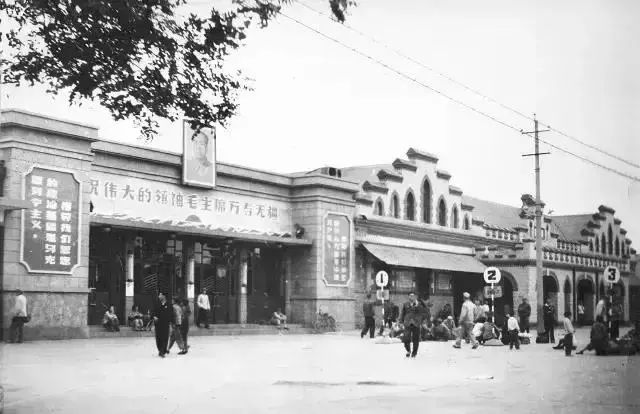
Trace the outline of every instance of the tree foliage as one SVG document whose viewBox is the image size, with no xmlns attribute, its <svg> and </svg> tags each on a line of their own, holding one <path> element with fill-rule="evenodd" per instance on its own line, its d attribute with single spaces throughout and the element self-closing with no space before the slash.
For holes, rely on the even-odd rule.
<svg viewBox="0 0 640 414">
<path fill-rule="evenodd" d="M 3 35 L 8 42 L 10 54 L 3 53 L 4 82 L 17 85 L 43 83 L 50 93 L 68 92 L 70 104 L 80 104 L 86 100 L 92 100 L 107 108 L 116 120 L 131 119 L 139 126 L 144 137 L 151 139 L 157 132 L 159 118 L 174 120 L 184 117 L 191 118 L 196 129 L 224 124 L 236 113 L 238 92 L 247 88 L 246 80 L 239 71 L 229 71 L 225 66 L 226 58 L 236 49 L 242 46 L 252 25 L 266 26 L 290 0 L 233 0 L 233 7 L 225 11 L 212 6 L 209 15 L 180 14 L 187 0 L 0 0 L 3 22 L 10 27 Z M 339 21 L 344 21 L 344 11 L 348 5 L 345 0 L 329 0 L 332 11 Z"/>
</svg>

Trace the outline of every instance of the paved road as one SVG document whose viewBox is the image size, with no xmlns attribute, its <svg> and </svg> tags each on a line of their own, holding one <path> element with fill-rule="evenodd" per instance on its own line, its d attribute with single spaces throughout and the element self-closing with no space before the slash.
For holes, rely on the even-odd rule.
<svg viewBox="0 0 640 414">
<path fill-rule="evenodd" d="M 135 338 L 33 342 L 21 345 L 1 344 L 1 379 L 5 392 L 5 413 L 198 413 L 208 411 L 219 413 L 381 413 L 411 411 L 446 413 L 487 412 L 534 413 L 640 413 L 640 357 L 596 357 L 592 355 L 565 357 L 563 351 L 553 351 L 549 345 L 527 345 L 518 352 L 503 347 L 455 350 L 450 343 L 422 343 L 418 359 L 405 359 L 402 344 L 377 344 L 354 333 L 343 334 L 235 337 L 192 337 L 190 353 L 185 356 L 171 355 L 164 359 L 157 358 L 152 338 Z M 583 344 L 589 332 L 582 330 L 577 338 Z"/>
</svg>

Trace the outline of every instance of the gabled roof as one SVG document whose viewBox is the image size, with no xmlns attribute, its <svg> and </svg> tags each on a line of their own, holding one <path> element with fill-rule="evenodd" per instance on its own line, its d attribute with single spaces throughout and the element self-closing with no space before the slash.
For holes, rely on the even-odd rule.
<svg viewBox="0 0 640 414">
<path fill-rule="evenodd" d="M 592 218 L 593 214 L 580 214 L 577 215 L 552 216 L 554 230 L 559 234 L 561 239 L 571 241 L 577 241 L 584 240 L 585 237 L 581 234 L 583 230 L 588 228 L 588 224 Z"/>
<path fill-rule="evenodd" d="M 512 229 L 517 226 L 526 225 L 527 221 L 520 218 L 519 216 L 521 208 L 507 205 L 463 195 L 462 200 L 463 203 L 474 207 L 473 211 L 474 219 L 479 219 L 483 220 L 485 224 L 492 226 L 510 229 Z"/>
</svg>

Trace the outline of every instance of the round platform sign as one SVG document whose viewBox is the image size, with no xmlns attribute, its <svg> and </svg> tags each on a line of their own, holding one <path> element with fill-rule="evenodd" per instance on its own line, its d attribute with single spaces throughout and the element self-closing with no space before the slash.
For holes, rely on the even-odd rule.
<svg viewBox="0 0 640 414">
<path fill-rule="evenodd" d="M 604 271 L 604 277 L 606 282 L 614 284 L 618 282 L 620 279 L 620 273 L 619 269 L 615 266 L 607 266 Z"/>
<path fill-rule="evenodd" d="M 376 274 L 376 284 L 377 286 L 382 288 L 388 285 L 388 275 L 386 271 L 382 270 Z"/>
<path fill-rule="evenodd" d="M 495 267 L 489 267 L 485 269 L 484 274 L 484 281 L 489 284 L 495 284 L 500 282 L 501 278 L 501 273 L 499 269 Z"/>
</svg>

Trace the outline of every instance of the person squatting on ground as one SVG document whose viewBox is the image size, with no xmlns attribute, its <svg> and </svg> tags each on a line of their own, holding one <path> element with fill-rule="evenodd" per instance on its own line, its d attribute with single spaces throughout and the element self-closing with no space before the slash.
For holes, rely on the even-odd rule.
<svg viewBox="0 0 640 414">
<path fill-rule="evenodd" d="M 461 341 L 468 338 L 472 343 L 472 349 L 475 349 L 479 346 L 472 334 L 475 305 L 471 301 L 469 292 L 463 292 L 464 303 L 462 305 L 459 319 L 460 333 L 453 346 L 456 348 L 461 348 Z"/>
<path fill-rule="evenodd" d="M 374 315 L 375 317 L 374 307 L 375 303 L 371 299 L 372 295 L 369 292 L 366 296 L 366 300 L 363 304 L 363 313 L 365 321 L 364 326 L 361 332 L 361 338 L 363 338 L 368 330 L 370 338 L 374 338 L 375 332 L 375 322 Z"/>
<path fill-rule="evenodd" d="M 472 330 L 472 335 L 480 345 L 483 341 L 482 340 L 484 323 L 486 322 L 486 319 L 483 315 L 476 320 Z"/>
<path fill-rule="evenodd" d="M 584 349 L 580 350 L 577 354 L 582 355 L 585 350 L 595 350 L 597 355 L 606 355 L 609 344 L 609 337 L 607 328 L 604 323 L 603 318 L 601 315 L 596 316 L 596 322 L 592 326 L 590 334 L 590 341 Z"/>
<path fill-rule="evenodd" d="M 143 314 L 139 310 L 139 306 L 134 304 L 132 307 L 132 310 L 128 317 L 129 326 L 136 331 L 141 331 L 144 329 Z"/>
<path fill-rule="evenodd" d="M 154 310 L 153 317 L 155 328 L 156 345 L 158 350 L 158 355 L 163 358 L 168 351 L 167 347 L 168 345 L 170 325 L 172 318 L 172 309 L 167 302 L 166 297 L 161 291 L 158 295 L 158 301 Z"/>
<path fill-rule="evenodd" d="M 571 316 L 571 312 L 565 312 L 563 320 L 563 327 L 565 331 L 565 335 L 558 343 L 558 345 L 553 347 L 555 349 L 562 349 L 564 348 L 566 356 L 571 356 L 571 351 L 576 348 L 573 345 L 573 339 L 575 332 L 570 318 Z"/>
<path fill-rule="evenodd" d="M 16 295 L 14 304 L 12 321 L 10 327 L 10 341 L 13 343 L 23 343 L 23 328 L 24 324 L 28 321 L 27 310 L 27 300 L 22 290 L 18 289 L 16 292 Z"/>
<path fill-rule="evenodd" d="M 493 339 L 499 339 L 500 333 L 499 335 L 499 330 L 495 324 L 489 320 L 483 323 L 481 339 L 479 342 L 482 344 Z M 488 318 L 491 318 L 493 316 L 491 312 L 488 313 Z"/>
<path fill-rule="evenodd" d="M 177 355 L 183 355 L 187 353 L 187 350 L 184 343 L 182 339 L 182 333 L 181 328 L 183 317 L 183 311 L 178 298 L 174 297 L 172 307 L 173 311 L 171 325 L 171 334 L 168 348 L 166 349 L 168 354 L 174 343 L 176 342 L 181 351 Z"/>
<path fill-rule="evenodd" d="M 281 312 L 281 308 L 277 308 L 277 309 L 272 315 L 270 323 L 278 327 L 278 329 L 282 329 L 287 330 L 289 329 L 287 325 L 287 316 L 283 313 Z"/>
<path fill-rule="evenodd" d="M 206 329 L 209 329 L 209 319 L 208 315 L 210 310 L 210 306 L 209 297 L 206 289 L 202 289 L 200 294 L 198 295 L 197 302 L 197 317 L 196 326 L 199 327 L 203 322 Z"/>
<path fill-rule="evenodd" d="M 517 319 L 512 315 L 506 315 L 508 318 L 507 322 L 509 339 L 509 348 L 511 351 L 515 345 L 516 350 L 520 350 L 520 345 L 519 336 L 520 328 L 518 324 Z"/>
<path fill-rule="evenodd" d="M 456 340 L 455 336 L 454 331 L 456 327 L 455 321 L 452 315 L 450 315 L 445 319 L 443 321 L 443 325 L 448 328 L 449 334 L 449 339 L 452 340 Z"/>
<path fill-rule="evenodd" d="M 409 295 L 409 301 L 403 305 L 400 317 L 400 322 L 404 327 L 403 341 L 406 352 L 406 357 L 416 357 L 418 351 L 420 339 L 420 328 L 427 313 L 427 309 L 423 302 L 417 300 L 415 293 L 411 292 Z M 413 344 L 413 351 L 411 348 L 411 344 Z"/>
<path fill-rule="evenodd" d="M 547 298 L 545 303 L 543 307 L 543 316 L 545 332 L 545 335 L 547 335 L 550 343 L 555 343 L 554 324 L 555 326 L 555 307 L 551 303 L 551 299 Z"/>
<path fill-rule="evenodd" d="M 531 307 L 528 302 L 526 297 L 522 297 L 522 303 L 518 306 L 519 326 L 523 333 L 525 332 L 528 333 L 530 332 L 529 327 L 529 320 L 531 313 Z"/>
<path fill-rule="evenodd" d="M 447 327 L 443 324 L 441 318 L 436 318 L 433 325 L 431 335 L 433 340 L 438 341 L 449 341 L 451 334 Z"/>
</svg>

